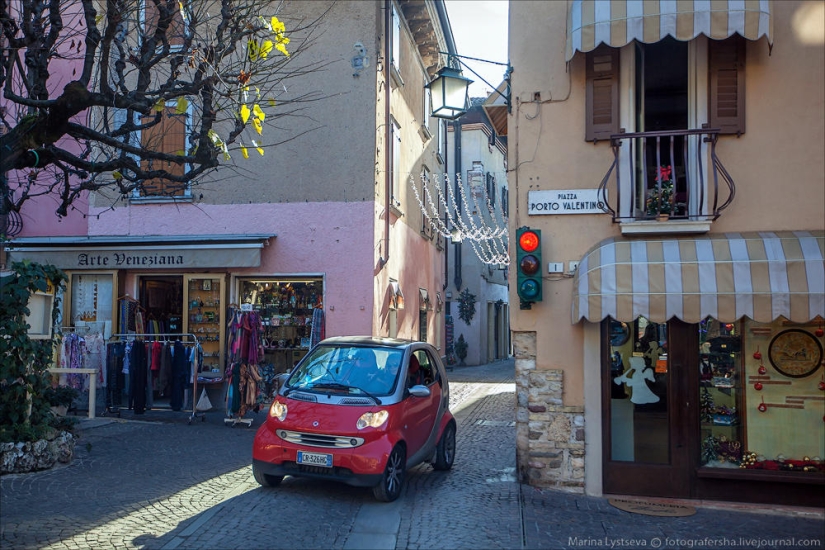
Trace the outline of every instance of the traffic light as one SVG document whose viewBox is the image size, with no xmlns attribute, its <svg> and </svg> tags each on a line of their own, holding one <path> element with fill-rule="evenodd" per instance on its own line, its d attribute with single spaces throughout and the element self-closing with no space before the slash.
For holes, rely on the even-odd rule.
<svg viewBox="0 0 825 550">
<path fill-rule="evenodd" d="M 542 301 L 542 287 L 541 230 L 522 227 L 517 230 L 517 290 L 520 300 L 520 309 L 530 309 L 532 303 Z"/>
</svg>

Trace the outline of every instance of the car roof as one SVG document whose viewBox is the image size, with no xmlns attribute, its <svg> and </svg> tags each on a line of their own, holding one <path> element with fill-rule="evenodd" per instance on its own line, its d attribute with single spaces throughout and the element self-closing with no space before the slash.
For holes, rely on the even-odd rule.
<svg viewBox="0 0 825 550">
<path fill-rule="evenodd" d="M 340 337 L 331 337 L 323 340 L 317 345 L 327 345 L 344 346 L 348 345 L 363 346 L 373 346 L 392 347 L 400 349 L 405 349 L 415 344 L 430 346 L 428 343 L 394 338 L 390 338 L 369 336 L 342 336 Z"/>
</svg>

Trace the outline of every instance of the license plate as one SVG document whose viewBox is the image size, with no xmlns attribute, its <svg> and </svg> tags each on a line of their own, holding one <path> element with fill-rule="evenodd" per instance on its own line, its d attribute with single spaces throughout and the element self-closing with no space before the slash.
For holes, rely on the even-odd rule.
<svg viewBox="0 0 825 550">
<path fill-rule="evenodd" d="M 323 467 L 332 468 L 333 464 L 333 455 L 331 454 L 314 453 L 302 451 L 297 451 L 297 462 L 298 464 Z"/>
</svg>

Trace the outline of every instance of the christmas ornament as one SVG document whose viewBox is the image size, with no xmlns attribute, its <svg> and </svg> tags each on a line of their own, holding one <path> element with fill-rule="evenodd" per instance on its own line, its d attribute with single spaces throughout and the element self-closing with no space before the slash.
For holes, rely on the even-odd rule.
<svg viewBox="0 0 825 550">
<path fill-rule="evenodd" d="M 757 347 L 757 351 L 753 354 L 754 359 L 759 360 L 761 360 L 762 356 L 761 352 L 759 351 L 759 347 Z"/>
<path fill-rule="evenodd" d="M 763 398 L 761 403 L 757 407 L 759 412 L 766 412 L 767 408 L 767 406 L 764 402 L 764 398 Z"/>
<path fill-rule="evenodd" d="M 754 385 L 754 389 L 757 391 L 761 391 L 763 388 L 763 386 L 761 382 L 756 382 Z"/>
<path fill-rule="evenodd" d="M 760 365 L 758 368 L 758 373 L 761 375 L 765 375 L 767 371 L 766 367 L 765 366 L 760 364 Z"/>
<path fill-rule="evenodd" d="M 823 330 L 822 322 L 820 322 L 820 324 L 818 328 L 816 329 L 815 334 L 818 337 L 823 337 L 824 334 L 825 336 L 825 330 Z"/>
</svg>

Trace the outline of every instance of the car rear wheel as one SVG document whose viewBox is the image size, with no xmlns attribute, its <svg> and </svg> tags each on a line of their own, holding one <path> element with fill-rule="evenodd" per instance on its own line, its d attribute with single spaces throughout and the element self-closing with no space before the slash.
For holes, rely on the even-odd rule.
<svg viewBox="0 0 825 550">
<path fill-rule="evenodd" d="M 270 475 L 266 474 L 261 471 L 253 464 L 253 475 L 255 479 L 261 486 L 266 487 L 275 487 L 279 485 L 283 479 L 284 476 Z"/>
<path fill-rule="evenodd" d="M 433 465 L 435 470 L 450 470 L 453 464 L 455 456 L 456 443 L 455 439 L 456 433 L 456 428 L 454 423 L 450 422 L 445 428 L 441 438 L 438 443 L 436 451 L 436 459 Z"/>
<path fill-rule="evenodd" d="M 395 500 L 400 496 L 405 477 L 406 458 L 404 448 L 400 445 L 396 445 L 390 454 L 380 483 L 372 489 L 376 499 L 383 502 L 391 502 Z"/>
</svg>

